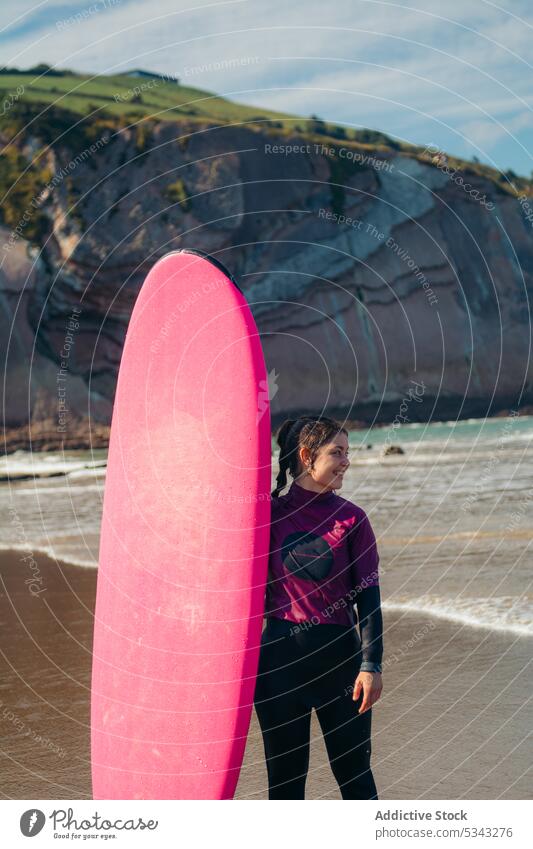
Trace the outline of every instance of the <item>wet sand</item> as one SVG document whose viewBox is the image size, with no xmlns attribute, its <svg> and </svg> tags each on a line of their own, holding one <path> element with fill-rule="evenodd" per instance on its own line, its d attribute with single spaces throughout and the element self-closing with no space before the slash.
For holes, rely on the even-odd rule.
<svg viewBox="0 0 533 849">
<path fill-rule="evenodd" d="M 459 624 L 438 618 L 384 609 L 384 693 L 373 709 L 372 764 L 380 799 L 531 799 L 529 726 L 533 639 L 527 637 Z M 23 552 L 0 552 L 0 724 L 2 784 L 0 799 L 91 799 L 89 719 L 92 633 L 97 571 L 50 560 L 45 555 L 34 555 L 39 571 L 22 561 Z M 254 712 L 236 798 L 267 799 L 267 784 L 261 735 Z M 340 795 L 330 769 L 320 729 L 313 714 L 311 756 L 306 798 L 339 799 Z M 44 590 L 36 597 L 32 596 L 27 579 L 40 578 L 32 588 Z"/>
</svg>

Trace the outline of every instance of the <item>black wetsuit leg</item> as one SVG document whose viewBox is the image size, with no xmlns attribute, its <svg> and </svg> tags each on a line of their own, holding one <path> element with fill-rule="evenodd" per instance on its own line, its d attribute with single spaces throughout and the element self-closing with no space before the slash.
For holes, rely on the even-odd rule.
<svg viewBox="0 0 533 849">
<path fill-rule="evenodd" d="M 331 767 L 343 799 L 378 799 L 377 790 L 370 765 L 371 747 L 371 708 L 361 714 L 357 713 L 362 701 L 362 695 L 354 702 L 350 690 L 346 695 L 342 694 L 338 696 L 331 702 L 316 708 L 317 716 L 322 730 Z"/>
<path fill-rule="evenodd" d="M 263 633 L 255 697 L 255 706 L 262 733 L 267 769 L 270 800 L 303 800 L 305 796 L 305 786 L 309 763 L 311 708 L 304 700 L 302 690 L 296 683 L 292 664 L 296 658 L 287 652 L 295 648 L 288 636 L 271 634 L 271 629 L 267 628 Z"/>
<path fill-rule="evenodd" d="M 357 712 L 362 700 L 362 694 L 355 703 L 352 698 L 353 685 L 361 662 L 361 645 L 356 629 L 331 624 L 310 625 L 294 629 L 294 624 L 269 617 L 263 634 L 255 698 L 255 706 L 263 736 L 269 784 L 269 799 L 303 799 L 309 760 L 310 712 L 315 707 L 324 738 L 332 770 L 344 799 L 377 799 L 378 795 L 370 766 L 371 708 L 362 715 Z"/>
</svg>

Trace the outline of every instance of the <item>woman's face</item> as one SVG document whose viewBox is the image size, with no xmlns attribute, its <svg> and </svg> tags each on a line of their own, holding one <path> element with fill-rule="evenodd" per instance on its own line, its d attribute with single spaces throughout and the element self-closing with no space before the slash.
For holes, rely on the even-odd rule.
<svg viewBox="0 0 533 849">
<path fill-rule="evenodd" d="M 321 487 L 332 489 L 342 488 L 343 482 L 343 475 L 350 465 L 348 436 L 341 432 L 320 448 L 314 463 L 313 468 L 309 470 L 313 481 Z M 310 459 L 308 449 L 302 448 L 300 454 L 303 464 L 303 469 L 307 471 L 307 463 Z M 311 483 L 311 478 L 306 479 Z"/>
</svg>

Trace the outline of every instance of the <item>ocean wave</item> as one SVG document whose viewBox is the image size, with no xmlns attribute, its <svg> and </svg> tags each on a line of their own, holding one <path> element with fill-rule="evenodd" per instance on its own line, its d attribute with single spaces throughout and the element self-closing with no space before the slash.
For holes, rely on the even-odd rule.
<svg viewBox="0 0 533 849">
<path fill-rule="evenodd" d="M 104 484 L 73 485 L 63 485 L 59 483 L 55 486 L 47 486 L 37 485 L 34 487 L 16 487 L 11 490 L 10 495 L 15 496 L 28 495 L 39 496 L 43 494 L 59 494 L 68 492 L 70 495 L 75 494 L 82 496 L 86 493 L 93 492 L 104 492 Z"/>
<path fill-rule="evenodd" d="M 106 466 L 96 466 L 94 467 L 85 467 L 79 470 L 74 470 L 67 473 L 67 477 L 70 479 L 97 478 L 105 478 L 107 470 Z"/>
<path fill-rule="evenodd" d="M 459 599 L 444 597 L 421 596 L 416 598 L 395 599 L 383 602 L 383 607 L 387 609 L 427 614 L 473 627 L 483 628 L 529 636 L 533 636 L 533 598 L 518 598 L 511 596 Z"/>
<path fill-rule="evenodd" d="M 77 554 L 61 552 L 48 545 L 33 545 L 29 548 L 25 545 L 13 543 L 0 542 L 0 551 L 19 551 L 22 553 L 43 554 L 55 561 L 59 561 L 71 565 L 80 566 L 86 568 L 97 568 L 98 564 L 96 560 L 88 560 Z"/>
<path fill-rule="evenodd" d="M 32 452 L 18 451 L 0 458 L 0 476 L 4 478 L 8 477 L 14 479 L 25 477 L 45 477 L 54 475 L 67 474 L 74 471 L 104 468 L 108 462 L 105 458 L 93 459 L 84 458 L 79 456 L 68 456 L 55 452 Z"/>
<path fill-rule="evenodd" d="M 439 453 L 436 445 L 431 452 L 424 450 L 415 450 L 409 445 L 397 443 L 403 450 L 404 454 L 390 454 L 385 456 L 379 451 L 372 452 L 371 456 L 359 455 L 351 455 L 351 466 L 374 465 L 378 464 L 391 466 L 396 465 L 404 466 L 408 464 L 431 467 L 435 465 L 450 465 L 465 463 L 479 468 L 479 464 L 492 462 L 499 457 L 496 451 L 491 452 L 478 449 L 473 451 L 469 450 L 462 451 L 445 449 Z M 524 450 L 517 450 L 513 452 L 507 449 L 502 458 L 508 463 L 524 459 Z"/>
</svg>

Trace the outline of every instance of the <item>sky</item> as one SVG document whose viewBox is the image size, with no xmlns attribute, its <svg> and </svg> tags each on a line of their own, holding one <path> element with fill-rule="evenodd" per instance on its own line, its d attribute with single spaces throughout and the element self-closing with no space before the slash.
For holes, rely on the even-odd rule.
<svg viewBox="0 0 533 849">
<path fill-rule="evenodd" d="M 26 68 L 41 62 L 86 73 L 107 74 L 139 68 L 177 76 L 181 82 L 244 103 L 305 116 L 311 115 L 357 128 L 372 128 L 414 145 L 432 145 L 456 156 L 478 159 L 504 171 L 530 176 L 533 170 L 533 0 L 426 0 L 334 0 L 157 0 L 2 0 L 2 24 L 0 30 L 0 65 Z"/>
</svg>

